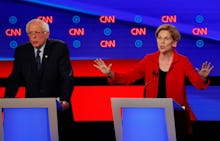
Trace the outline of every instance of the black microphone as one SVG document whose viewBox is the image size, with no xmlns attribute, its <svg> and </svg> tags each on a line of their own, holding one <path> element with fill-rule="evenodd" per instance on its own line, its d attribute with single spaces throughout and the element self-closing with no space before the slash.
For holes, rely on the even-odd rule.
<svg viewBox="0 0 220 141">
<path fill-rule="evenodd" d="M 153 82 L 154 78 L 158 76 L 160 74 L 154 70 L 152 72 L 152 79 L 149 81 L 145 83 L 144 90 L 144 98 L 146 98 L 146 87 Z"/>
</svg>

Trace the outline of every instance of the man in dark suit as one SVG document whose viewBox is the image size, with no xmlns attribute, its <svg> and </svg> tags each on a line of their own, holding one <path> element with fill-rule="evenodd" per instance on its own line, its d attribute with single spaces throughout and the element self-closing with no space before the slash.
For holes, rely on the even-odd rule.
<svg viewBox="0 0 220 141">
<path fill-rule="evenodd" d="M 64 141 L 65 138 L 69 138 L 71 135 L 71 131 L 67 131 L 73 129 L 72 127 L 74 122 L 73 117 L 71 105 L 71 97 L 74 86 L 73 83 L 73 72 L 69 57 L 69 51 L 67 46 L 64 42 L 57 40 L 53 40 L 49 39 L 50 30 L 48 24 L 38 19 L 33 19 L 26 24 L 26 31 L 29 38 L 29 42 L 17 47 L 14 54 L 14 64 L 12 72 L 8 79 L 8 83 L 6 89 L 5 96 L 10 98 L 15 97 L 19 86 L 23 85 L 26 89 L 26 93 L 25 97 L 29 98 L 44 97 L 53 97 L 58 98 L 61 106 L 61 110 L 58 110 L 58 124 L 60 141 Z"/>
</svg>

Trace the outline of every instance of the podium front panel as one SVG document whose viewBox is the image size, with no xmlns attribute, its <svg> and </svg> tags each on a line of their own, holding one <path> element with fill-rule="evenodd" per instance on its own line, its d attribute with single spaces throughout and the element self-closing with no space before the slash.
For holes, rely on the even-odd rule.
<svg viewBox="0 0 220 141">
<path fill-rule="evenodd" d="M 51 141 L 49 128 L 49 124 L 48 109 L 46 108 L 5 108 L 3 109 L 4 113 L 4 122 L 3 120 L 4 128 L 4 141 L 22 141 L 26 140 L 33 141 Z"/>
<path fill-rule="evenodd" d="M 0 109 L 2 112 L 0 118 L 0 141 L 40 141 L 59 141 L 58 134 L 57 112 L 56 99 L 54 98 L 3 98 L 5 99 L 0 99 Z"/>
<path fill-rule="evenodd" d="M 163 108 L 122 108 L 122 125 L 123 133 L 122 138 L 123 136 L 123 141 L 168 141 L 167 129 L 166 120 L 165 109 Z"/>
<path fill-rule="evenodd" d="M 174 106 L 177 106 L 178 104 L 170 98 L 111 98 L 113 114 L 116 141 L 172 141 L 176 141 L 175 121 L 174 118 Z"/>
</svg>

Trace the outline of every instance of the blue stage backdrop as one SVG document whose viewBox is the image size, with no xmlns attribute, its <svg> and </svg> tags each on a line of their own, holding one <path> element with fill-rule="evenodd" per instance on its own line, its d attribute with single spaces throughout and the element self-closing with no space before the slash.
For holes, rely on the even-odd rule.
<svg viewBox="0 0 220 141">
<path fill-rule="evenodd" d="M 215 67 L 210 76 L 220 76 L 220 16 L 219 0 L 206 1 L 196 0 L 108 0 L 32 0 L 1 0 L 0 9 L 0 61 L 9 61 L 13 60 L 14 51 L 17 46 L 29 41 L 25 29 L 25 25 L 30 19 L 37 18 L 44 20 L 50 25 L 51 33 L 50 37 L 63 40 L 67 43 L 70 51 L 71 60 L 93 60 L 97 58 L 121 60 L 134 60 L 143 58 L 147 54 L 158 50 L 155 37 L 155 31 L 158 26 L 166 23 L 175 25 L 181 33 L 182 38 L 177 47 L 178 52 L 188 56 L 195 67 L 201 67 L 202 62 L 206 61 L 210 61 Z M 210 86 L 207 90 L 201 91 L 197 91 L 193 86 L 188 86 L 187 89 L 189 103 L 199 120 L 219 120 L 220 116 L 219 112 L 220 104 L 219 86 Z"/>
<path fill-rule="evenodd" d="M 137 59 L 141 58 L 146 54 L 157 50 L 157 47 L 154 33 L 157 27 L 163 23 L 167 23 L 175 25 L 181 31 L 182 39 L 178 45 L 177 50 L 190 58 L 195 67 L 200 66 L 202 62 L 208 60 L 216 66 L 211 75 L 216 76 L 220 75 L 220 68 L 219 64 L 220 56 L 220 49 L 219 44 L 220 38 L 220 18 L 219 1 L 215 0 L 211 2 L 196 0 L 178 1 L 172 0 L 168 1 L 160 0 L 137 0 L 133 1 L 113 0 L 109 1 L 97 0 L 80 0 L 76 1 L 48 0 L 3 0 L 0 6 L 1 11 L 0 15 L 1 19 L 0 26 L 0 39 L 1 45 L 0 60 L 12 60 L 14 49 L 19 45 L 27 41 L 27 36 L 25 30 L 25 23 L 33 18 L 38 18 L 48 22 L 51 28 L 51 38 L 58 38 L 63 40 L 69 45 L 72 60 L 89 60 L 97 58 L 110 59 Z"/>
</svg>

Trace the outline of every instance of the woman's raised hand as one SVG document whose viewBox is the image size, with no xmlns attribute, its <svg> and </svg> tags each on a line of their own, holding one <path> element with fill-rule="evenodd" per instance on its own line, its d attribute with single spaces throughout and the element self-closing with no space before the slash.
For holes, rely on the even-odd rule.
<svg viewBox="0 0 220 141">
<path fill-rule="evenodd" d="M 98 58 L 94 60 L 95 64 L 92 65 L 97 68 L 103 73 L 107 75 L 109 75 L 111 72 L 111 68 L 112 64 L 110 64 L 107 66 L 103 60 L 99 58 Z"/>
<path fill-rule="evenodd" d="M 196 69 L 203 80 L 206 80 L 210 73 L 214 67 L 215 66 L 211 65 L 211 63 L 207 61 L 206 61 L 204 62 L 203 63 L 201 69 L 197 68 Z"/>
</svg>

